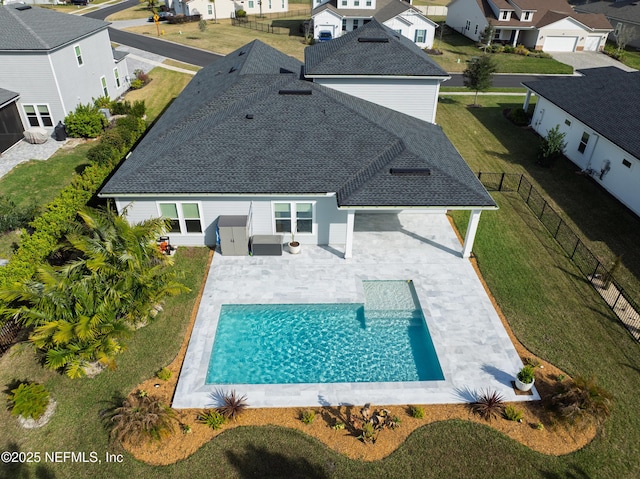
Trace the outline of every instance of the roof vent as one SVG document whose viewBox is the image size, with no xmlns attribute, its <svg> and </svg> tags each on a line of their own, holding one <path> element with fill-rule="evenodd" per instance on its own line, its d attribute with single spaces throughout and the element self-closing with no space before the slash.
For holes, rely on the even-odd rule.
<svg viewBox="0 0 640 479">
<path fill-rule="evenodd" d="M 250 120 L 253 119 L 254 119 L 254 115 L 252 114 L 246 114 L 245 118 Z"/>
<path fill-rule="evenodd" d="M 282 89 L 277 92 L 281 95 L 312 95 L 312 91 L 311 89 L 299 90 L 292 90 Z"/>
<path fill-rule="evenodd" d="M 389 173 L 394 176 L 430 176 L 431 172 L 429 168 L 390 168 Z"/>
<path fill-rule="evenodd" d="M 240 51 L 238 56 L 243 56 L 246 52 L 243 50 Z"/>
<path fill-rule="evenodd" d="M 239 69 L 239 65 L 235 65 L 230 68 L 229 73 L 231 73 L 237 71 Z"/>
<path fill-rule="evenodd" d="M 364 43 L 388 43 L 389 39 L 388 38 L 380 37 L 359 37 L 357 42 Z"/>
<path fill-rule="evenodd" d="M 33 8 L 29 5 L 21 5 L 19 6 L 18 6 L 14 9 L 21 11 L 27 10 Z"/>
</svg>

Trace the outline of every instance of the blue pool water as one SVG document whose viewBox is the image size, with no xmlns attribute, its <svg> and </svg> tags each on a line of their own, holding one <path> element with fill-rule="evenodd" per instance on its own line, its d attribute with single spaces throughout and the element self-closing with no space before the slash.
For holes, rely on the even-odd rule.
<svg viewBox="0 0 640 479">
<path fill-rule="evenodd" d="M 332 304 L 223 305 L 221 311 L 207 375 L 207 384 L 277 384 L 310 383 L 424 381 L 444 379 L 421 309 L 396 309 L 392 310 L 366 309 L 364 303 Z"/>
</svg>

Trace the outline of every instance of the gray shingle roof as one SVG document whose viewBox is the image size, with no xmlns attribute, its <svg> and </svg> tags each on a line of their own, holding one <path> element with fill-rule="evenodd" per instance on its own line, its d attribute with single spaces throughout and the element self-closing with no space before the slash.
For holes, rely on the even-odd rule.
<svg viewBox="0 0 640 479">
<path fill-rule="evenodd" d="M 366 8 L 368 9 L 358 8 L 346 8 L 338 7 L 338 0 L 330 0 L 317 7 L 312 10 L 312 17 L 327 9 L 331 10 L 341 16 L 347 17 L 364 18 L 375 18 L 380 22 L 384 22 L 408 10 L 413 8 L 407 1 L 401 0 L 376 0 L 376 9 Z M 416 13 L 421 14 L 418 10 L 415 10 Z"/>
<path fill-rule="evenodd" d="M 101 190 L 101 195 L 143 194 L 320 194 L 336 191 L 339 206 L 467 206 L 494 207 L 495 203 L 473 174 L 439 127 L 299 78 L 298 73 L 287 73 L 297 62 L 276 51 L 267 53 L 270 48 L 255 40 L 241 57 L 237 51 L 201 70 L 148 133 Z M 431 175 L 426 177 L 394 176 L 388 172 L 394 167 L 431 168 Z M 231 71 L 236 61 L 239 67 Z M 251 74 L 254 68 L 262 71 Z"/>
<path fill-rule="evenodd" d="M 640 118 L 637 107 L 640 103 L 640 72 L 626 72 L 615 67 L 600 68 L 580 70 L 585 76 L 581 77 L 558 77 L 522 83 L 538 95 L 547 99 L 618 146 L 634 156 L 640 159 Z"/>
<path fill-rule="evenodd" d="M 99 20 L 81 16 L 71 15 L 33 6 L 33 7 L 21 10 L 22 4 L 11 4 L 6 6 L 0 6 L 0 51 L 49 51 L 77 40 L 87 35 L 107 28 L 109 23 Z"/>
<path fill-rule="evenodd" d="M 0 88 L 0 106 L 1 106 L 10 101 L 19 97 L 19 93 L 18 93 L 8 90 Z"/>
<path fill-rule="evenodd" d="M 305 75 L 312 77 L 316 75 L 364 75 L 423 76 L 450 77 L 447 73 L 422 50 L 406 38 L 375 20 L 363 26 L 328 42 L 318 43 L 305 49 Z M 389 42 L 360 42 L 359 38 L 384 38 Z"/>
<path fill-rule="evenodd" d="M 620 0 L 613 2 L 598 1 L 582 5 L 576 5 L 574 9 L 579 12 L 594 13 L 599 13 L 603 14 L 609 18 L 634 23 L 640 25 L 640 9 L 638 6 L 638 0 Z M 640 35 L 640 31 L 636 33 Z"/>
</svg>

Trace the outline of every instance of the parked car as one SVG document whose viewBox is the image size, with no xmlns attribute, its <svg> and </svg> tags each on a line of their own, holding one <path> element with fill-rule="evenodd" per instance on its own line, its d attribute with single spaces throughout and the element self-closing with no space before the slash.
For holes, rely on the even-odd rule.
<svg viewBox="0 0 640 479">
<path fill-rule="evenodd" d="M 157 21 L 166 21 L 169 17 L 174 15 L 173 13 L 169 12 L 162 11 L 157 13 L 159 20 Z M 154 15 L 153 15 L 148 18 L 148 22 L 153 22 L 154 20 Z"/>
<path fill-rule="evenodd" d="M 318 41 L 321 42 L 326 42 L 332 40 L 332 33 L 329 31 L 320 31 L 318 37 Z"/>
<path fill-rule="evenodd" d="M 71 0 L 70 4 L 71 3 L 73 5 L 80 5 L 84 6 L 88 5 L 88 0 Z"/>
</svg>

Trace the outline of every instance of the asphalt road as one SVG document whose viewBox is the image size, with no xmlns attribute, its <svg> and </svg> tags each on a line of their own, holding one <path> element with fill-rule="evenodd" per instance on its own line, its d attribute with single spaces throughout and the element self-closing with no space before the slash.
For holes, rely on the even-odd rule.
<svg viewBox="0 0 640 479">
<path fill-rule="evenodd" d="M 161 40 L 146 36 L 138 35 L 113 28 L 109 28 L 109 33 L 111 41 L 156 54 L 186 63 L 201 66 L 205 66 L 222 57 L 221 55 Z M 85 14 L 88 17 L 103 20 L 110 15 L 117 12 L 140 4 L 137 0 L 128 0 L 118 4 L 104 8 Z"/>
</svg>

